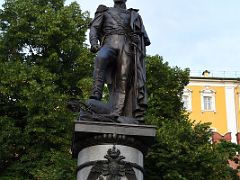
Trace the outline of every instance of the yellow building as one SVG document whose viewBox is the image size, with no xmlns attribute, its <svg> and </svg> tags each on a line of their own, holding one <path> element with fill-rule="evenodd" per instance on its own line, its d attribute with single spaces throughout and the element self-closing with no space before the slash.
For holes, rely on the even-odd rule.
<svg viewBox="0 0 240 180">
<path fill-rule="evenodd" d="M 232 138 L 232 142 L 237 143 L 236 133 L 240 132 L 240 79 L 234 78 L 228 78 L 208 77 L 209 73 L 207 70 L 203 73 L 203 77 L 190 77 L 190 83 L 184 88 L 183 101 L 185 109 L 190 112 L 190 119 L 203 122 L 210 122 L 212 123 L 211 127 L 213 131 L 220 133 L 221 135 L 225 135 L 226 133 L 231 132 Z"/>
</svg>

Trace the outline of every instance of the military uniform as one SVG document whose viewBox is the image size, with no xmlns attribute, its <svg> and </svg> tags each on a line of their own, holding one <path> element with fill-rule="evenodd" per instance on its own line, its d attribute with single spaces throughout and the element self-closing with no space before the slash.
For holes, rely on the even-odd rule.
<svg viewBox="0 0 240 180">
<path fill-rule="evenodd" d="M 136 58 L 139 58 L 136 51 L 136 49 L 140 50 L 141 58 L 145 55 L 145 46 L 151 45 L 141 20 L 141 19 L 136 10 L 132 9 L 110 8 L 103 5 L 100 5 L 97 10 L 94 18 L 90 25 L 90 42 L 92 47 L 97 47 L 99 41 L 101 47 L 95 59 L 94 72 L 94 80 L 91 97 L 92 99 L 101 100 L 104 83 L 107 83 L 111 87 L 110 92 L 111 96 L 112 112 L 115 116 L 126 116 L 135 117 L 134 113 L 127 110 L 126 100 L 129 96 L 130 91 L 134 87 L 130 87 L 140 78 L 137 75 L 137 65 Z M 141 72 L 145 74 L 145 69 L 142 67 Z M 128 103 L 133 104 L 133 102 L 130 102 L 128 99 Z"/>
</svg>

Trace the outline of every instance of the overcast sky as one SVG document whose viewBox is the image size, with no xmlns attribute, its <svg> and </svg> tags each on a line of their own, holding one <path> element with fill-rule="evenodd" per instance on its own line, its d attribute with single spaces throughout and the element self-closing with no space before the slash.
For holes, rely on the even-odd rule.
<svg viewBox="0 0 240 180">
<path fill-rule="evenodd" d="M 188 67 L 194 71 L 198 70 L 201 71 L 207 69 L 211 71 L 230 71 L 234 73 L 238 71 L 240 77 L 240 0 L 128 0 L 127 5 L 129 9 L 130 7 L 140 9 L 139 13 L 142 17 L 149 36 L 152 43 L 147 49 L 147 53 L 151 55 L 159 54 L 164 57 L 165 60 L 169 62 L 171 66 L 178 66 L 182 68 Z M 108 6 L 113 6 L 113 0 L 76 0 L 80 5 L 82 10 L 90 12 L 91 17 L 93 17 L 95 11 L 99 4 L 104 4 Z M 74 2 L 71 0 L 67 0 L 66 3 Z"/>
</svg>

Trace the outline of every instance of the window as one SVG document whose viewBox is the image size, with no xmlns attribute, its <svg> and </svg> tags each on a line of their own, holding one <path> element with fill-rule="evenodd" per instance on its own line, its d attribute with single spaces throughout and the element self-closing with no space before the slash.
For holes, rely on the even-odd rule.
<svg viewBox="0 0 240 180">
<path fill-rule="evenodd" d="M 212 111 L 212 112 L 216 112 L 215 101 L 215 96 L 216 92 L 207 88 L 201 91 L 201 108 L 203 112 Z"/>
<path fill-rule="evenodd" d="M 204 110 L 207 111 L 211 111 L 212 109 L 212 97 L 210 96 L 203 96 Z"/>
<path fill-rule="evenodd" d="M 186 110 L 191 111 L 192 109 L 192 91 L 188 89 L 184 89 L 183 95 L 182 98 L 183 106 Z"/>
<path fill-rule="evenodd" d="M 183 100 L 182 98 L 184 108 L 187 109 L 189 109 L 189 96 L 185 95 L 183 95 Z"/>
</svg>

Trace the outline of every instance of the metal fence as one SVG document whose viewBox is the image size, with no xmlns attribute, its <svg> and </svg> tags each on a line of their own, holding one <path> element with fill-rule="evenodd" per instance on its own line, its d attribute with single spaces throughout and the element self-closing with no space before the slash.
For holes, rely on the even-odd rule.
<svg viewBox="0 0 240 180">
<path fill-rule="evenodd" d="M 210 72 L 209 77 L 215 77 L 230 78 L 240 78 L 240 71 L 221 71 L 211 70 L 207 70 Z M 190 72 L 190 76 L 198 77 L 202 77 L 203 75 L 201 74 L 205 71 L 203 70 L 191 70 Z"/>
</svg>

